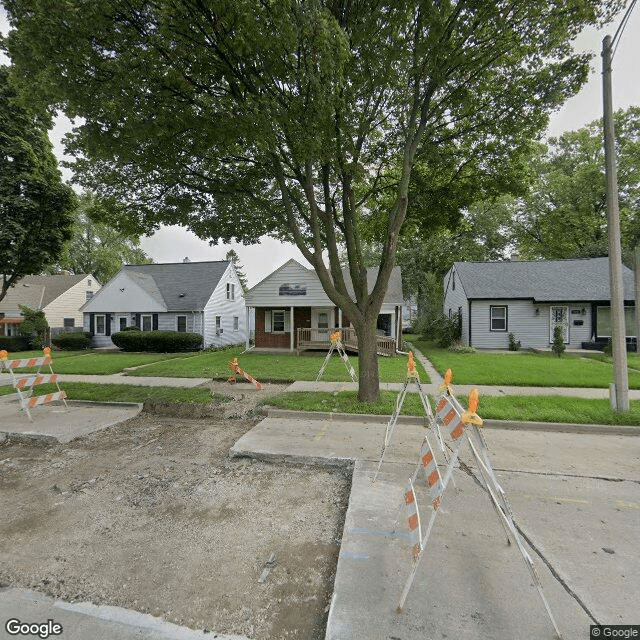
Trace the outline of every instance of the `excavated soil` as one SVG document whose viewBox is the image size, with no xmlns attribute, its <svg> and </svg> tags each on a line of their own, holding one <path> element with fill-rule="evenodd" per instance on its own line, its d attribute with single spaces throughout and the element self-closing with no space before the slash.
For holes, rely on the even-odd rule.
<svg viewBox="0 0 640 640">
<path fill-rule="evenodd" d="M 251 415 L 257 395 L 237 390 L 233 399 L 208 417 L 169 416 L 159 406 L 131 420 L 64 445 L 49 446 L 35 442 L 6 440 L 0 443 L 0 585 L 30 588 L 67 601 L 87 601 L 129 608 L 197 629 L 220 633 L 243 634 L 253 639 L 295 638 L 320 640 L 324 634 L 350 485 L 350 471 L 267 463 L 243 459 L 229 459 L 228 451 L 235 441 L 257 422 Z M 259 581 L 273 554 L 275 560 L 264 582 Z"/>
</svg>

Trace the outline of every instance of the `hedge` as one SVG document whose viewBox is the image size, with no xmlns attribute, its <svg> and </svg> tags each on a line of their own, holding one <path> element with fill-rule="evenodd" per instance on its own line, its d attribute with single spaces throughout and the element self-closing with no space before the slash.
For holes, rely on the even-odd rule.
<svg viewBox="0 0 640 640">
<path fill-rule="evenodd" d="M 0 336 L 0 350 L 5 350 L 9 352 L 9 353 L 13 352 L 29 350 L 28 342 L 25 338 L 18 336 Z"/>
<path fill-rule="evenodd" d="M 71 332 L 69 333 L 61 333 L 51 338 L 51 342 L 57 347 L 62 350 L 76 350 L 87 349 L 91 347 L 91 334 L 80 332 Z"/>
<path fill-rule="evenodd" d="M 171 352 L 194 351 L 201 348 L 203 341 L 202 335 L 195 333 L 191 333 L 172 331 L 120 331 L 111 336 L 112 342 L 123 351 Z"/>
</svg>

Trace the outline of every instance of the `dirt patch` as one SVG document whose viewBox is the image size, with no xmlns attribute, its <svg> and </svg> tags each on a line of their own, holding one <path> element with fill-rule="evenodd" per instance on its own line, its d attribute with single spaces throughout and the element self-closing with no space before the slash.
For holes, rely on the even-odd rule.
<svg viewBox="0 0 640 640">
<path fill-rule="evenodd" d="M 251 638 L 323 638 L 350 484 L 350 473 L 345 470 L 292 466 L 229 458 L 229 447 L 256 422 L 247 418 L 225 419 L 223 414 L 199 420 L 144 412 L 132 420 L 67 444 L 50 446 L 8 439 L 0 443 L 0 502 L 4 507 L 0 526 L 0 585 L 31 588 L 68 601 L 88 601 L 130 608 L 196 629 L 247 635 Z M 258 581 L 272 553 L 276 561 L 263 584 Z M 251 402 L 236 403 L 233 411 L 245 414 L 252 411 Z M 220 405 L 220 414 L 230 408 Z"/>
</svg>

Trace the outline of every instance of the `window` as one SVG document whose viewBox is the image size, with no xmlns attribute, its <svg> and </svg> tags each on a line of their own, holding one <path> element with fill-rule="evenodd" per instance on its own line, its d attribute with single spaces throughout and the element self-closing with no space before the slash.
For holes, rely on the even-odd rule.
<svg viewBox="0 0 640 640">
<path fill-rule="evenodd" d="M 148 314 L 143 314 L 141 317 L 141 330 L 144 331 L 151 331 L 152 329 L 152 315 Z"/>
<path fill-rule="evenodd" d="M 500 331 L 507 332 L 507 306 L 490 306 L 490 331 Z"/>
<path fill-rule="evenodd" d="M 235 286 L 235 285 L 231 283 L 227 283 L 226 288 L 226 295 L 227 299 L 232 300 L 236 299 L 235 298 L 234 292 Z"/>
<path fill-rule="evenodd" d="M 69 328 L 73 328 L 75 325 L 75 318 L 64 318 L 63 321 L 63 325 L 65 329 Z"/>
<path fill-rule="evenodd" d="M 92 280 L 90 279 L 87 280 L 87 285 L 88 287 L 92 287 Z"/>
<path fill-rule="evenodd" d="M 234 331 L 238 331 L 239 329 L 239 317 L 235 316 L 233 318 L 233 329 Z"/>
<path fill-rule="evenodd" d="M 127 324 L 127 320 L 126 317 L 122 317 L 122 315 L 119 319 L 119 330 L 121 331 L 126 328 Z"/>
<path fill-rule="evenodd" d="M 272 310 L 272 331 L 284 333 L 285 329 L 285 310 Z"/>
<path fill-rule="evenodd" d="M 99 335 L 106 335 L 106 322 L 104 314 L 97 314 L 95 317 L 95 333 Z"/>
<path fill-rule="evenodd" d="M 221 326 L 221 316 L 217 316 L 215 317 L 216 335 L 218 335 L 218 336 L 223 333 L 223 330 Z"/>
<path fill-rule="evenodd" d="M 176 320 L 177 322 L 177 331 L 180 332 L 186 332 L 187 330 L 187 316 L 185 315 L 178 315 Z"/>
<path fill-rule="evenodd" d="M 612 331 L 612 320 L 610 307 L 599 306 L 597 309 L 597 337 L 611 337 Z M 624 307 L 625 323 L 625 332 L 627 337 L 632 337 L 636 335 L 635 322 L 635 313 L 633 307 L 628 306 Z"/>
<path fill-rule="evenodd" d="M 317 322 L 319 330 L 320 329 L 327 329 L 329 328 L 329 324 L 328 313 L 324 312 L 319 312 L 318 314 L 318 318 Z"/>
<path fill-rule="evenodd" d="M 91 291 L 86 291 L 86 301 L 90 300 L 93 296 L 95 294 Z"/>
</svg>

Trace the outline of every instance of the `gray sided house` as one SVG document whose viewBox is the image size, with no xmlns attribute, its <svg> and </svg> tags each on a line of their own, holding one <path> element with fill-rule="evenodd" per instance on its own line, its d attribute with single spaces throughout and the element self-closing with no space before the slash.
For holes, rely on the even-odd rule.
<svg viewBox="0 0 640 640">
<path fill-rule="evenodd" d="M 245 343 L 247 335 L 245 305 L 242 288 L 232 262 L 228 261 L 190 262 L 164 264 L 126 265 L 94 296 L 82 308 L 84 316 L 84 329 L 92 334 L 94 347 L 113 346 L 110 336 L 126 327 L 135 326 L 143 331 L 164 330 L 198 333 L 202 335 L 204 347 Z"/>
<path fill-rule="evenodd" d="M 562 325 L 566 345 L 571 348 L 603 348 L 611 334 L 610 288 L 608 258 L 598 258 L 550 261 L 456 262 L 444 278 L 444 314 L 450 316 L 460 313 L 462 343 L 481 349 L 508 349 L 510 333 L 525 348 L 549 348 L 553 340 L 555 326 Z M 630 269 L 623 265 L 623 275 L 627 339 L 630 345 L 635 341 L 634 317 L 634 276 Z"/>
</svg>

